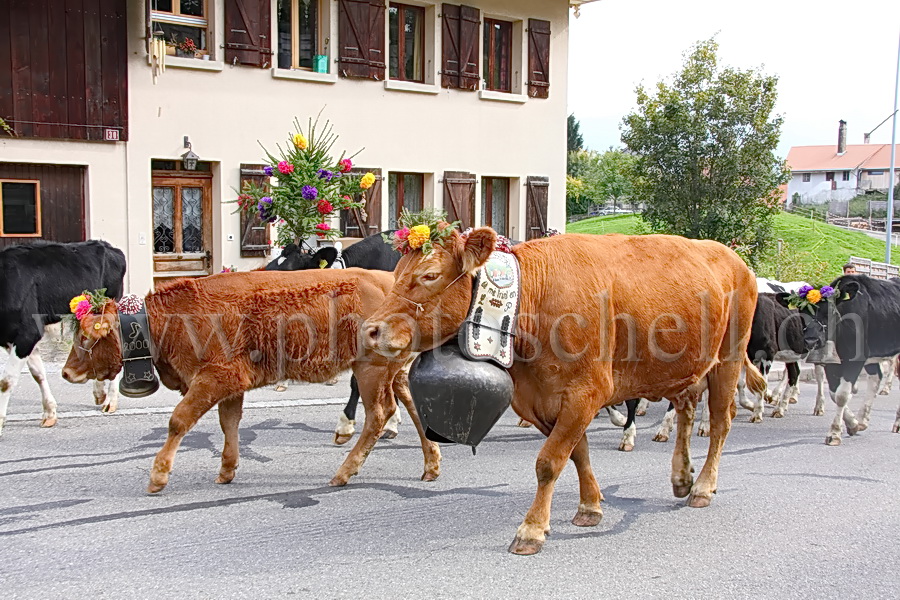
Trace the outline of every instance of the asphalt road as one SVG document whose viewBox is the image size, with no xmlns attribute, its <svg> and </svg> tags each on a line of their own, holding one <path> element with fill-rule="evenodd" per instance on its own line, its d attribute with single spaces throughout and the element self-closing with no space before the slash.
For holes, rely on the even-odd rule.
<svg viewBox="0 0 900 600">
<path fill-rule="evenodd" d="M 293 386 L 284 395 L 263 389 L 250 395 L 241 428 L 242 464 L 232 485 L 215 485 L 222 436 L 214 414 L 207 415 L 184 440 L 168 487 L 159 496 L 145 494 L 151 460 L 164 441 L 171 393 L 140 401 L 122 400 L 122 415 L 98 415 L 87 387 L 69 385 L 50 374 L 61 408 L 57 427 L 40 429 L 37 387 L 26 374 L 10 404 L 10 420 L 0 440 L 0 598 L 26 598 L 424 598 L 896 598 L 900 548 L 900 435 L 889 433 L 900 398 L 900 387 L 877 399 L 870 429 L 834 448 L 823 445 L 833 407 L 825 417 L 811 417 L 815 387 L 807 382 L 786 418 L 749 425 L 747 411 L 740 410 L 721 463 L 718 493 L 709 509 L 691 509 L 670 493 L 669 474 L 672 445 L 650 441 L 665 407 L 657 404 L 640 420 L 636 449 L 630 455 L 616 451 L 621 431 L 602 418 L 589 429 L 594 467 L 606 498 L 603 522 L 586 530 L 569 523 L 578 505 L 577 477 L 570 464 L 557 484 L 549 538 L 540 555 L 517 557 L 505 552 L 535 493 L 534 460 L 543 438 L 532 429 L 518 429 L 513 413 L 506 414 L 474 456 L 467 447 L 445 446 L 442 476 L 434 483 L 421 483 L 422 457 L 408 418 L 396 440 L 380 442 L 357 477 L 343 490 L 326 486 L 348 450 L 331 444 L 331 433 L 347 386 Z M 705 456 L 706 439 L 692 438 L 697 469 Z M 264 407 L 303 395 L 310 406 Z"/>
</svg>

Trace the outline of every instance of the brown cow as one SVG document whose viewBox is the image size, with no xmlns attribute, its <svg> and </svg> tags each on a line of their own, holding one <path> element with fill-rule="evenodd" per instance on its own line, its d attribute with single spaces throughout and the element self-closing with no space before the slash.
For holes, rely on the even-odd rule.
<svg viewBox="0 0 900 600">
<path fill-rule="evenodd" d="M 586 428 L 601 408 L 637 397 L 673 399 L 679 411 L 678 437 L 673 459 L 672 481 L 675 497 L 688 497 L 691 507 L 707 507 L 716 488 L 719 458 L 735 412 L 733 400 L 741 366 L 746 365 L 751 388 L 760 389 L 766 383 L 745 356 L 757 296 L 755 278 L 736 253 L 719 243 L 659 235 L 617 236 L 566 235 L 531 241 L 511 248 L 521 267 L 520 313 L 515 344 L 516 361 L 509 371 L 516 385 L 512 408 L 548 436 L 536 460 L 537 495 L 509 550 L 517 554 L 538 553 L 548 531 L 553 487 L 568 458 L 575 462 L 580 484 L 580 505 L 572 523 L 579 526 L 596 526 L 602 518 L 602 495 L 590 465 Z M 363 325 L 367 345 L 387 356 L 427 350 L 455 336 L 465 317 L 472 297 L 472 272 L 485 263 L 497 239 L 494 230 L 481 227 L 465 238 L 455 232 L 428 256 L 417 250 L 403 257 L 395 270 L 396 282 L 386 301 Z M 694 409 L 699 396 L 708 386 L 711 423 L 709 454 L 697 481 L 693 481 L 689 450 Z"/>
<path fill-rule="evenodd" d="M 439 475 L 440 453 L 436 444 L 426 440 L 407 388 L 406 366 L 409 359 L 389 360 L 360 347 L 359 325 L 383 300 L 393 281 L 392 273 L 357 269 L 300 271 L 288 273 L 262 271 L 221 274 L 199 279 L 185 279 L 163 284 L 145 300 L 151 333 L 155 365 L 163 384 L 184 394 L 170 417 L 168 439 L 154 460 L 148 492 L 158 492 L 166 486 L 179 443 L 200 417 L 218 403 L 220 423 L 225 437 L 218 483 L 230 483 L 238 464 L 238 429 L 245 392 L 284 379 L 323 382 L 352 367 L 356 375 L 366 411 L 366 421 L 361 437 L 330 484 L 343 485 L 358 471 L 395 408 L 394 394 L 403 401 L 419 431 L 425 457 L 424 480 L 433 480 Z M 111 379 L 122 370 L 121 344 L 116 303 L 109 301 L 101 314 L 90 314 L 80 321 L 80 330 L 62 373 L 67 382 Z"/>
</svg>

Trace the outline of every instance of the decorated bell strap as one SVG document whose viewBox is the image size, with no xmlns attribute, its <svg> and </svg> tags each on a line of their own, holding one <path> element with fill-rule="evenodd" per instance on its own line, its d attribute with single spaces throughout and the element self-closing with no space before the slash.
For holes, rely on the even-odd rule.
<svg viewBox="0 0 900 600">
<path fill-rule="evenodd" d="M 131 397 L 138 397 L 148 395 L 158 389 L 159 383 L 154 371 L 152 358 L 153 350 L 150 332 L 149 321 L 145 306 L 141 303 L 139 308 L 135 307 L 125 312 L 119 311 L 119 322 L 121 337 L 123 368 L 124 373 L 120 387 L 120 391 L 125 395 Z"/>
<path fill-rule="evenodd" d="M 477 273 L 473 289 L 473 297 L 468 315 L 459 332 L 459 344 L 463 355 L 472 360 L 491 360 L 505 369 L 513 365 L 513 343 L 519 306 L 520 284 L 520 272 L 518 262 L 514 254 L 494 250 L 485 264 Z"/>
</svg>

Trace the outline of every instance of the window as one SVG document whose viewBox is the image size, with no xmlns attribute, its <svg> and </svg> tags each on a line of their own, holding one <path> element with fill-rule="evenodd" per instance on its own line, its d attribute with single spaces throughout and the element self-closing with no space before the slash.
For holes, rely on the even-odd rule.
<svg viewBox="0 0 900 600">
<path fill-rule="evenodd" d="M 328 60 L 325 48 L 329 36 L 324 28 L 327 20 L 321 6 L 321 0 L 281 0 L 278 5 L 278 67 L 285 69 L 301 69 L 324 73 L 328 71 Z"/>
<path fill-rule="evenodd" d="M 389 176 L 389 206 L 388 210 L 389 216 L 389 228 L 394 229 L 398 227 L 398 220 L 403 210 L 414 212 L 421 211 L 424 207 L 424 174 L 418 173 L 401 173 L 391 172 Z"/>
<path fill-rule="evenodd" d="M 200 54 L 209 54 L 208 41 L 208 22 L 206 8 L 206 0 L 146 0 L 151 2 L 152 31 L 154 36 L 164 38 L 171 49 L 172 53 L 178 53 L 176 49 L 177 45 L 189 39 L 193 42 Z"/>
<path fill-rule="evenodd" d="M 12 236 L 31 237 L 41 237 L 40 184 L 38 180 L 0 180 L 0 204 L 2 208 L 0 212 L 0 237 Z"/>
<path fill-rule="evenodd" d="M 884 175 L 884 171 L 882 170 L 872 170 L 867 173 L 871 176 L 880 176 Z"/>
<path fill-rule="evenodd" d="M 843 171 L 842 176 L 842 181 L 850 181 L 850 171 Z"/>
<path fill-rule="evenodd" d="M 829 182 L 834 181 L 835 177 L 835 172 L 826 172 L 825 175 L 825 180 Z"/>
<path fill-rule="evenodd" d="M 809 173 L 803 173 L 802 176 L 802 182 L 810 182 L 811 180 L 811 174 Z"/>
<path fill-rule="evenodd" d="M 389 78 L 397 80 L 419 82 L 424 82 L 425 20 L 425 8 L 392 3 L 389 9 Z"/>
<path fill-rule="evenodd" d="M 509 178 L 493 177 L 482 177 L 482 199 L 481 204 L 482 224 L 491 227 L 500 235 L 508 236 L 509 196 L 510 182 Z"/>
<path fill-rule="evenodd" d="M 494 91 L 511 92 L 512 50 L 512 22 L 484 18 L 484 62 L 483 75 L 485 82 L 485 89 Z"/>
</svg>

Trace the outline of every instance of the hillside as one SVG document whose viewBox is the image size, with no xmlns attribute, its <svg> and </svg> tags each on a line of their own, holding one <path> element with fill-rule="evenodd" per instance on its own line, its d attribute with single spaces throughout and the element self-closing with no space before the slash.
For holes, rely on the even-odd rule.
<svg viewBox="0 0 900 600">
<path fill-rule="evenodd" d="M 791 280 L 804 280 L 814 282 L 825 282 L 840 274 L 842 266 L 851 255 L 879 261 L 884 261 L 884 242 L 860 232 L 848 231 L 828 224 L 787 213 L 779 213 L 774 220 L 775 238 L 783 240 L 783 254 L 779 257 L 773 254 L 762 261 L 757 271 L 762 276 Z M 613 233 L 638 234 L 647 230 L 637 215 L 618 215 L 610 217 L 598 217 L 569 224 L 566 232 L 596 234 Z M 892 264 L 900 264 L 900 247 L 895 246 L 892 250 Z"/>
</svg>

